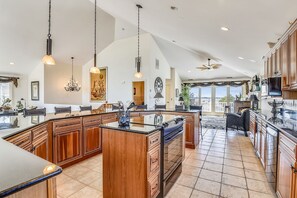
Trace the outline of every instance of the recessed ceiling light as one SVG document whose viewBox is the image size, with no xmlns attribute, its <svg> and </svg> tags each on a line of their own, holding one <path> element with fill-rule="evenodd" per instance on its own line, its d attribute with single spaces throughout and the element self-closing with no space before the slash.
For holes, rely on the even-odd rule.
<svg viewBox="0 0 297 198">
<path fill-rule="evenodd" d="M 190 69 L 189 71 L 188 69 L 188 73 L 191 73 Z"/>
<path fill-rule="evenodd" d="M 15 63 L 14 62 L 10 62 L 10 65 L 14 65 Z"/>
<path fill-rule="evenodd" d="M 221 27 L 221 30 L 224 31 L 229 31 L 229 28 L 227 27 Z"/>
<path fill-rule="evenodd" d="M 250 61 L 254 63 L 257 61 L 251 59 Z"/>
<path fill-rule="evenodd" d="M 171 41 L 174 43 L 177 41 L 173 40 Z"/>
<path fill-rule="evenodd" d="M 238 59 L 243 60 L 245 58 L 241 57 L 238 57 Z"/>
<path fill-rule="evenodd" d="M 122 31 L 125 31 L 125 28 L 123 26 Z"/>
</svg>

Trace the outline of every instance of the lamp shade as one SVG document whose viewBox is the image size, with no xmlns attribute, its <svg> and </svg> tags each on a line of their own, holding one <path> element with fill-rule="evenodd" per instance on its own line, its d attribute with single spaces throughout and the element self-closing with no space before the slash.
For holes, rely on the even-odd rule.
<svg viewBox="0 0 297 198">
<path fill-rule="evenodd" d="M 254 95 L 250 95 L 250 99 L 249 97 L 250 101 L 258 101 L 258 100 L 257 96 L 253 94 Z"/>
<path fill-rule="evenodd" d="M 53 55 L 45 55 L 42 60 L 43 63 L 47 65 L 55 65 L 56 63 L 53 57 L 51 56 Z"/>
<path fill-rule="evenodd" d="M 157 92 L 155 96 L 153 97 L 156 98 L 164 98 L 161 93 Z"/>
<path fill-rule="evenodd" d="M 97 74 L 101 73 L 100 72 L 100 69 L 97 67 L 91 67 L 90 69 L 90 73 Z"/>
<path fill-rule="evenodd" d="M 178 100 L 178 101 L 183 102 L 184 100 L 182 96 L 180 96 Z"/>
</svg>

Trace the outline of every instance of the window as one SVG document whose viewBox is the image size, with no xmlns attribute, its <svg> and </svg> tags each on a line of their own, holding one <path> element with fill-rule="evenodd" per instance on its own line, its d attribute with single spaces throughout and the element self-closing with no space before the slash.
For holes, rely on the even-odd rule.
<svg viewBox="0 0 297 198">
<path fill-rule="evenodd" d="M 190 104 L 192 105 L 196 105 L 196 106 L 200 104 L 199 97 L 199 87 L 193 87 L 191 88 L 190 89 Z"/>
<path fill-rule="evenodd" d="M 227 86 L 217 86 L 216 88 L 215 105 L 215 112 L 224 112 L 225 106 L 226 106 L 228 102 L 227 97 Z"/>
<path fill-rule="evenodd" d="M 211 103 L 212 105 L 212 99 L 211 101 L 212 97 L 211 98 L 212 94 L 212 87 L 210 86 L 208 87 L 201 87 L 201 104 L 204 112 L 211 112 L 212 110 L 211 105 L 212 107 Z"/>
<path fill-rule="evenodd" d="M 229 99 L 231 108 L 231 112 L 234 112 L 234 100 L 236 99 L 236 95 L 238 96 L 242 95 L 242 86 L 238 86 L 240 87 L 230 87 L 230 94 Z"/>
<path fill-rule="evenodd" d="M 0 103 L 3 99 L 4 98 L 9 98 L 11 99 L 10 84 L 8 83 L 0 83 Z"/>
</svg>

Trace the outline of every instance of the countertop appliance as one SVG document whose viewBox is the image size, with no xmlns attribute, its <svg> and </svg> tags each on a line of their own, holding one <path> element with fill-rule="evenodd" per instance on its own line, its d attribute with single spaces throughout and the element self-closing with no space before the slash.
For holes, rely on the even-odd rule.
<svg viewBox="0 0 297 198">
<path fill-rule="evenodd" d="M 277 169 L 277 163 L 278 153 L 277 155 L 278 147 L 278 141 L 279 131 L 274 127 L 270 125 L 267 125 L 266 130 L 266 140 L 265 159 L 265 171 L 269 184 L 274 188 L 272 189 L 276 189 L 276 185 Z"/>
</svg>

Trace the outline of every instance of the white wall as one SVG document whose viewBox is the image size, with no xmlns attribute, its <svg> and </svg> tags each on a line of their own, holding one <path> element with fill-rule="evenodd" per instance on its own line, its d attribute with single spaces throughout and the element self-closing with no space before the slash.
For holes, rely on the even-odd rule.
<svg viewBox="0 0 297 198">
<path fill-rule="evenodd" d="M 132 81 L 145 81 L 145 103 L 148 104 L 149 108 L 153 108 L 155 101 L 153 97 L 155 96 L 154 87 L 154 82 L 156 77 L 161 77 L 165 87 L 165 79 L 170 77 L 170 69 L 169 65 L 158 47 L 150 34 L 142 34 L 140 37 L 141 46 L 140 50 L 140 54 L 142 61 L 141 71 L 144 76 L 140 79 L 134 78 L 135 70 L 135 57 L 137 57 L 137 37 L 132 37 L 115 41 L 98 55 L 98 61 L 100 66 L 104 67 L 108 67 L 108 89 L 107 98 L 108 102 L 113 102 L 122 101 L 125 103 L 132 101 Z M 82 101 L 84 105 L 90 104 L 90 83 L 89 68 L 92 67 L 93 59 L 90 62 L 83 66 L 82 72 L 83 78 L 82 86 L 83 88 L 82 92 L 83 97 Z M 155 59 L 158 58 L 160 63 L 160 70 L 155 70 Z M 103 102 L 93 102 L 92 106 L 99 106 Z M 165 99 L 163 99 L 159 102 L 165 104 Z M 164 88 L 162 95 L 165 96 L 165 90 Z"/>
</svg>

